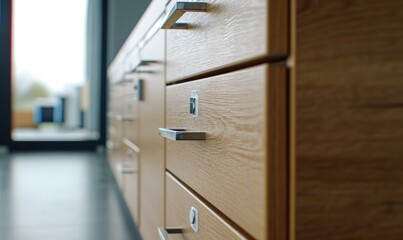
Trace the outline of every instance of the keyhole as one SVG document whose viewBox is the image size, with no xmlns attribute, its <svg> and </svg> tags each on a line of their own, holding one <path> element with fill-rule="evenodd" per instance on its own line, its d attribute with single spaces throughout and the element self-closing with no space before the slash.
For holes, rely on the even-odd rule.
<svg viewBox="0 0 403 240">
<path fill-rule="evenodd" d="M 192 117 L 197 117 L 199 113 L 199 109 L 198 102 L 199 99 L 198 92 L 197 90 L 192 90 L 192 92 L 190 98 L 190 103 L 189 108 L 190 106 L 189 112 Z"/>
<path fill-rule="evenodd" d="M 190 114 L 192 115 L 196 115 L 196 99 L 194 98 L 190 98 Z"/>
<path fill-rule="evenodd" d="M 195 232 L 198 232 L 198 212 L 196 208 L 192 207 L 191 208 L 189 214 L 189 221 L 192 228 Z"/>
</svg>

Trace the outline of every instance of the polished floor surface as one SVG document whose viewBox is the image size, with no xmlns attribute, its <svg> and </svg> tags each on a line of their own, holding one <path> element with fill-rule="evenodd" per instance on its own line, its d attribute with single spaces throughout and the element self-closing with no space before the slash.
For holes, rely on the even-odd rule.
<svg viewBox="0 0 403 240">
<path fill-rule="evenodd" d="M 7 155 L 0 155 L 0 240 L 119 240 L 140 239 L 132 221 L 128 216 L 126 207 L 118 194 L 112 175 L 108 168 L 107 162 L 104 156 L 95 153 L 83 152 L 36 152 L 34 153 L 15 153 Z"/>
</svg>

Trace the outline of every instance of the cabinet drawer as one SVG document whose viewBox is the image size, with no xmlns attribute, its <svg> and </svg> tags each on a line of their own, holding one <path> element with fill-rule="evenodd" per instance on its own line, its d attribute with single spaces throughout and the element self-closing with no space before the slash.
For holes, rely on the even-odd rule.
<svg viewBox="0 0 403 240">
<path fill-rule="evenodd" d="M 227 0 L 206 0 L 207 6 L 206 12 L 189 12 L 184 14 L 177 22 L 189 24 L 190 29 L 167 29 L 167 82 L 173 82 L 173 81 L 237 63 L 242 63 L 251 60 L 263 58 L 271 56 L 276 57 L 285 55 L 288 51 L 287 47 L 288 43 L 287 36 L 288 28 L 287 21 L 288 1 L 280 0 L 245 0 L 241 1 Z M 172 1 L 167 8 L 167 17 L 177 1 Z"/>
<path fill-rule="evenodd" d="M 283 193 L 277 191 L 276 184 L 283 184 L 282 189 L 286 187 L 284 176 L 280 175 L 285 169 L 285 164 L 286 84 L 285 77 L 286 71 L 284 66 L 276 66 L 263 65 L 256 67 L 206 79 L 167 87 L 167 127 L 185 129 L 191 131 L 201 131 L 206 133 L 206 141 L 177 141 L 167 140 L 167 169 L 183 181 L 256 238 L 263 239 L 266 234 L 267 215 L 271 210 L 274 215 L 276 210 L 268 209 L 271 202 L 276 200 Z M 190 98 L 192 91 L 198 91 L 198 117 L 191 116 L 189 112 Z M 269 190 L 269 179 L 273 185 Z M 280 195 L 271 196 L 275 193 Z"/>
<path fill-rule="evenodd" d="M 120 173 L 122 176 L 122 182 L 123 186 L 122 189 L 124 198 L 132 216 L 138 227 L 139 223 L 139 171 L 138 173 L 139 167 L 139 154 L 131 149 L 131 148 L 126 146 L 124 156 L 124 158 L 120 167 Z"/>
<path fill-rule="evenodd" d="M 140 68 L 145 71 L 140 75 L 143 82 L 143 99 L 139 103 L 139 126 L 141 126 L 139 133 L 139 137 L 141 146 L 140 187 L 141 191 L 140 196 L 141 205 L 140 218 L 141 223 L 139 230 L 143 239 L 158 239 L 157 230 L 158 226 L 163 226 L 164 222 L 165 202 L 165 141 L 158 136 L 157 128 L 165 125 L 165 53 L 165 32 L 160 30 L 149 40 L 140 53 L 141 58 L 156 62 Z"/>
<path fill-rule="evenodd" d="M 139 106 L 138 101 L 134 100 L 133 96 L 127 96 L 125 101 L 122 103 L 123 105 L 124 110 L 122 115 L 120 116 L 119 121 L 121 121 L 123 125 L 123 129 L 122 136 L 137 144 L 139 143 L 138 134 L 139 136 L 139 128 L 138 130 L 139 122 L 139 116 L 138 118 L 139 110 Z"/>
<path fill-rule="evenodd" d="M 166 225 L 168 228 L 173 227 L 180 227 L 183 232 L 181 235 L 185 239 L 246 239 L 229 224 L 211 209 L 208 207 L 171 175 L 167 173 L 166 178 Z M 197 232 L 190 226 L 190 212 L 193 207 L 197 213 Z M 172 234 L 176 236 L 180 234 Z"/>
</svg>

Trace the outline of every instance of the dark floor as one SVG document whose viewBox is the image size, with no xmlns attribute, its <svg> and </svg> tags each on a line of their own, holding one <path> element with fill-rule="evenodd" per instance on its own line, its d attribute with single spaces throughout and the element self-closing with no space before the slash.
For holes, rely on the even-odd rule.
<svg viewBox="0 0 403 240">
<path fill-rule="evenodd" d="M 8 155 L 0 155 L 0 240 L 119 240 L 140 239 L 138 235 L 132 221 L 128 216 L 126 207 L 122 202 L 121 197 L 118 193 L 106 160 L 104 156 L 93 153 L 82 152 L 42 153 L 15 153 Z"/>
</svg>

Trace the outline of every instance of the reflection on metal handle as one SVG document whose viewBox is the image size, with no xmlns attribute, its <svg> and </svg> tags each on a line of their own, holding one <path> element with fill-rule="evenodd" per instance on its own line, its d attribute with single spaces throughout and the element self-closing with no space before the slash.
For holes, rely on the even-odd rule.
<svg viewBox="0 0 403 240">
<path fill-rule="evenodd" d="M 206 140 L 206 134 L 205 132 L 195 131 L 187 131 L 184 129 L 175 129 L 159 128 L 159 135 L 160 135 L 168 139 L 175 140 L 175 141 L 182 140 Z"/>
<path fill-rule="evenodd" d="M 142 73 L 154 73 L 151 71 L 142 71 L 137 69 L 141 66 L 144 66 L 156 63 L 158 63 L 158 61 L 152 60 L 140 60 L 138 61 L 137 61 L 132 64 L 131 65 L 128 70 L 128 73 L 135 73 L 133 72 Z"/>
<path fill-rule="evenodd" d="M 132 174 L 138 172 L 136 171 L 135 170 L 135 169 L 125 165 L 122 163 L 123 164 L 119 164 L 115 167 L 117 167 L 117 171 L 120 173 L 125 174 Z"/>
<path fill-rule="evenodd" d="M 132 121 L 135 119 L 131 116 L 127 115 L 121 115 L 119 114 L 115 116 L 115 119 L 119 121 Z"/>
<path fill-rule="evenodd" d="M 160 240 L 167 240 L 172 239 L 169 236 L 169 234 L 179 234 L 183 233 L 183 232 L 182 228 L 165 228 L 159 227 L 158 230 L 158 234 L 160 238 Z"/>
<path fill-rule="evenodd" d="M 106 146 L 107 144 L 107 149 L 112 150 L 116 150 L 118 148 L 118 144 L 117 144 L 110 140 L 108 140 Z"/>
<path fill-rule="evenodd" d="M 122 79 L 113 83 L 115 85 L 120 85 L 125 83 L 129 83 L 133 81 L 131 79 L 126 77 L 125 75 Z"/>
<path fill-rule="evenodd" d="M 189 28 L 189 24 L 185 23 L 176 23 L 176 22 L 184 13 L 189 12 L 206 12 L 207 10 L 207 3 L 203 2 L 177 2 L 164 20 L 161 29 L 185 29 Z"/>
<path fill-rule="evenodd" d="M 140 153 L 140 148 L 135 144 L 127 138 L 123 138 L 123 143 L 127 146 L 132 150 L 137 153 Z"/>
</svg>

